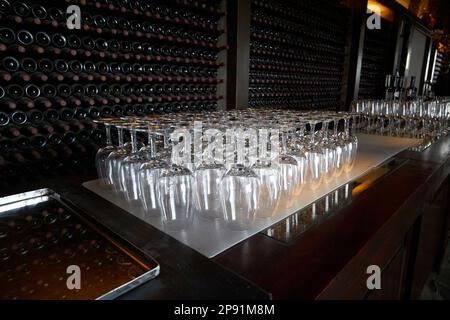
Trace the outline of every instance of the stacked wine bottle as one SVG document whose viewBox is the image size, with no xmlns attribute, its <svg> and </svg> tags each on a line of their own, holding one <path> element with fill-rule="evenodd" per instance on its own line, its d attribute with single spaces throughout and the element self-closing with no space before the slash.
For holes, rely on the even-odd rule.
<svg viewBox="0 0 450 320">
<path fill-rule="evenodd" d="M 334 0 L 309 1 L 271 0 L 252 0 L 252 7 L 250 58 L 250 74 L 249 103 L 250 107 L 274 107 L 304 109 L 338 109 L 340 105 L 341 90 L 345 52 L 345 36 L 348 26 L 348 9 Z"/>
<path fill-rule="evenodd" d="M 217 85 L 223 81 L 218 78 L 218 69 L 224 65 L 218 61 L 218 53 L 227 48 L 219 45 L 219 37 L 226 31 L 221 29 L 219 21 L 225 15 L 219 10 L 220 0 L 192 1 L 188 0 L 151 1 L 143 0 L 53 0 L 49 1 L 33 0 L 0 0 L 0 174 L 3 178 L 13 177 L 20 172 L 37 173 L 60 168 L 72 168 L 77 164 L 92 166 L 94 154 L 104 140 L 104 129 L 92 121 L 99 117 L 130 115 L 149 116 L 162 113 L 205 111 L 216 109 L 221 96 L 217 93 Z M 81 29 L 68 29 L 66 8 L 71 5 L 77 5 L 81 10 Z"/>
<path fill-rule="evenodd" d="M 385 61 L 393 61 L 393 51 L 391 38 L 394 33 L 392 23 L 382 17 L 381 24 L 382 22 L 381 29 L 366 29 L 365 34 L 363 55 L 359 91 L 359 97 L 362 99 L 380 99 L 384 98 L 385 79 L 385 75 L 391 73 L 392 66 L 387 65 Z"/>
</svg>

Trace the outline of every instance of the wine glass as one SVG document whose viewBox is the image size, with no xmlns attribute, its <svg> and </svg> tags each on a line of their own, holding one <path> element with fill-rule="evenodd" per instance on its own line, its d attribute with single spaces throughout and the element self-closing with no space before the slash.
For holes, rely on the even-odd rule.
<svg viewBox="0 0 450 320">
<path fill-rule="evenodd" d="M 120 121 L 115 124 L 118 132 L 118 145 L 114 151 L 109 154 L 106 161 L 107 165 L 108 178 L 112 183 L 113 188 L 116 194 L 123 196 L 126 190 L 126 188 L 122 183 L 120 176 L 120 167 L 122 160 L 129 154 L 128 150 L 125 146 L 123 136 L 124 122 Z"/>
<path fill-rule="evenodd" d="M 137 131 L 143 129 L 142 124 L 137 122 L 130 123 L 125 123 L 124 126 L 130 130 L 131 141 L 130 141 L 132 149 L 130 154 L 122 160 L 119 170 L 120 170 L 120 179 L 124 187 L 124 191 L 125 198 L 131 206 L 135 206 L 141 204 L 141 195 L 140 188 L 139 177 L 138 173 L 141 166 L 145 161 L 146 159 L 144 155 L 140 153 L 137 144 Z"/>
<path fill-rule="evenodd" d="M 334 176 L 337 178 L 341 176 L 344 171 L 344 149 L 346 146 L 345 142 L 342 141 L 342 137 L 339 134 L 338 129 L 341 118 L 340 116 L 335 116 L 333 119 L 334 123 L 333 127 L 334 131 L 333 137 L 332 137 L 334 145 L 335 145 Z"/>
<path fill-rule="evenodd" d="M 150 129 L 153 125 L 155 129 L 156 128 L 159 128 L 158 124 L 157 119 L 156 117 L 145 117 L 143 118 L 138 119 L 135 121 L 142 123 L 145 128 L 146 126 L 148 130 L 147 133 L 147 145 L 142 146 L 139 150 L 139 154 L 140 152 L 145 158 L 149 160 L 155 157 L 156 155 L 156 144 L 154 131 Z"/>
<path fill-rule="evenodd" d="M 130 136 L 125 136 L 126 131 L 124 131 L 124 148 L 130 153 L 132 149 L 131 134 L 131 130 L 128 130 Z M 122 116 L 124 117 L 120 117 L 120 120 L 125 123 L 129 123 L 138 122 L 143 118 L 139 116 Z M 144 147 L 144 143 L 138 140 L 136 142 L 136 146 L 138 150 Z M 123 129 L 127 130 L 127 127 Z"/>
<path fill-rule="evenodd" d="M 344 123 L 345 137 L 346 145 L 344 149 L 344 171 L 348 173 L 353 169 L 356 159 L 357 152 L 358 146 L 358 139 L 355 132 L 356 122 L 356 115 L 348 116 L 350 115 L 344 115 L 345 125 Z M 350 119 L 352 116 L 352 131 L 350 135 Z"/>
<path fill-rule="evenodd" d="M 105 188 L 110 187 L 113 183 L 108 174 L 107 167 L 107 159 L 111 152 L 112 152 L 116 149 L 114 145 L 113 147 L 111 136 L 111 128 L 114 124 L 114 118 L 102 118 L 93 121 L 96 123 L 100 123 L 105 126 L 106 136 L 106 146 L 98 150 L 95 157 L 95 162 L 97 170 L 99 181 L 101 186 Z"/>
<path fill-rule="evenodd" d="M 158 185 L 159 191 L 158 196 L 159 204 L 162 210 L 163 216 L 163 222 L 166 228 L 173 230 L 180 230 L 190 228 L 193 222 L 194 196 L 194 178 L 192 172 L 183 165 L 181 153 L 190 152 L 186 149 L 191 147 L 189 130 L 179 129 L 177 132 L 170 135 L 170 142 L 172 146 L 171 163 L 169 167 L 163 171 L 158 180 Z M 180 144 L 185 146 L 180 148 Z"/>
<path fill-rule="evenodd" d="M 329 138 L 329 134 L 328 132 L 330 120 L 327 116 L 322 121 L 322 138 L 319 144 L 319 148 L 322 149 L 323 155 L 322 162 L 323 160 L 323 178 L 325 183 L 330 183 L 334 178 L 335 162 L 335 158 L 336 152 L 333 141 Z"/>
<path fill-rule="evenodd" d="M 292 129 L 289 124 L 285 124 L 280 126 L 281 146 L 281 151 L 276 161 L 279 168 L 281 193 L 279 202 L 280 206 L 279 209 L 290 209 L 294 205 L 295 201 L 294 193 L 296 188 L 299 184 L 299 180 L 301 176 L 300 171 L 301 167 L 295 157 L 290 154 L 288 147 L 289 133 Z"/>
<path fill-rule="evenodd" d="M 222 179 L 220 196 L 224 213 L 224 218 L 228 227 L 233 230 L 238 230 L 240 231 L 249 229 L 253 224 L 258 206 L 258 199 L 260 184 L 257 174 L 251 169 L 245 166 L 246 160 L 246 144 L 247 140 L 245 136 L 245 130 L 241 129 L 236 129 L 233 134 L 228 136 L 227 139 L 233 139 L 237 158 L 236 163 L 232 164 Z M 231 142 L 227 140 L 227 144 Z"/>
<path fill-rule="evenodd" d="M 306 183 L 308 172 L 308 157 L 305 151 L 305 134 L 306 124 L 304 121 L 300 120 L 296 126 L 298 130 L 294 130 L 291 136 L 291 147 L 287 150 L 287 155 L 294 158 L 296 162 L 297 168 L 297 178 L 294 180 L 295 184 L 293 194 L 294 198 L 300 196 Z"/>
<path fill-rule="evenodd" d="M 160 216 L 161 214 L 159 199 L 159 179 L 164 171 L 169 170 L 169 165 L 166 160 L 158 156 L 154 145 L 147 147 L 151 150 L 150 157 L 146 162 L 141 165 L 138 172 L 139 178 L 141 197 L 142 206 L 146 215 L 151 216 Z M 149 140 L 149 144 L 153 144 L 153 136 L 154 132 L 161 129 L 161 126 L 155 125 L 147 125 Z"/>
<path fill-rule="evenodd" d="M 306 146 L 305 151 L 307 155 L 309 172 L 308 171 L 307 183 L 308 187 L 313 191 L 318 189 L 321 185 L 324 177 L 323 173 L 324 169 L 323 170 L 324 160 L 323 162 L 324 155 L 323 151 L 318 145 L 315 140 L 315 130 L 316 126 L 319 122 L 319 120 L 311 116 L 308 120 L 310 127 L 310 141 Z"/>
<path fill-rule="evenodd" d="M 252 166 L 252 169 L 260 179 L 260 186 L 258 198 L 258 207 L 255 215 L 258 218 L 269 218 L 273 216 L 280 204 L 281 189 L 280 174 L 278 165 L 273 161 L 275 152 L 272 149 L 277 147 L 272 145 L 271 140 L 271 135 L 275 133 L 269 131 L 271 126 L 265 123 L 264 124 L 260 118 L 254 126 L 259 129 L 258 138 L 257 159 Z"/>
<path fill-rule="evenodd" d="M 223 155 L 223 149 L 221 146 L 223 134 L 220 130 L 211 128 L 205 131 L 205 135 L 207 146 L 202 154 L 202 158 L 200 164 L 196 168 L 194 175 L 195 179 L 196 199 L 196 204 L 201 216 L 208 219 L 216 219 L 223 216 L 222 202 L 217 200 L 217 194 L 219 196 L 222 179 L 226 169 L 223 163 L 220 159 Z"/>
</svg>

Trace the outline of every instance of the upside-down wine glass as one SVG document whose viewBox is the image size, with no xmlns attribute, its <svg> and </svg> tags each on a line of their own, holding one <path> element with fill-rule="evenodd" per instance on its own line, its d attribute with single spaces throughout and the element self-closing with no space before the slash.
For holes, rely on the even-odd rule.
<svg viewBox="0 0 450 320">
<path fill-rule="evenodd" d="M 136 206 L 141 204 L 141 195 L 140 188 L 139 177 L 138 173 L 141 166 L 146 160 L 145 155 L 140 153 L 138 148 L 137 139 L 137 131 L 141 131 L 143 128 L 142 124 L 137 122 L 123 124 L 130 132 L 131 142 L 131 154 L 124 158 L 120 166 L 120 178 L 124 187 L 124 194 L 128 204 L 132 206 Z"/>
<path fill-rule="evenodd" d="M 226 169 L 221 158 L 223 159 L 223 148 L 222 144 L 223 136 L 223 132 L 215 128 L 211 128 L 206 130 L 204 135 L 205 141 L 201 141 L 206 143 L 204 150 L 201 151 L 201 156 L 200 163 L 196 168 L 194 175 L 195 179 L 196 197 L 196 204 L 201 216 L 208 219 L 215 219 L 223 217 L 223 212 L 222 201 L 218 201 L 217 197 L 220 193 L 220 190 L 222 179 Z"/>
<path fill-rule="evenodd" d="M 161 210 L 159 200 L 159 180 L 164 170 L 169 169 L 169 164 L 163 159 L 157 156 L 156 148 L 154 144 L 147 147 L 151 149 L 150 158 L 139 167 L 139 177 L 141 196 L 142 206 L 144 210 L 144 214 L 148 216 L 161 216 Z M 161 126 L 157 125 L 147 125 L 149 140 L 149 144 L 155 143 L 153 136 L 155 131 L 161 130 Z"/>
<path fill-rule="evenodd" d="M 159 190 L 158 195 L 159 204 L 162 210 L 163 216 L 163 222 L 165 227 L 171 230 L 181 230 L 190 228 L 193 222 L 194 196 L 194 178 L 192 172 L 184 166 L 183 159 L 190 158 L 191 139 L 189 130 L 183 129 L 178 129 L 177 132 L 173 132 L 170 136 L 170 143 L 172 147 L 171 158 L 171 163 L 169 167 L 163 170 L 158 182 L 158 186 Z"/>
<path fill-rule="evenodd" d="M 260 187 L 258 197 L 258 207 L 256 213 L 256 218 L 269 218 L 273 216 L 279 206 L 281 192 L 280 175 L 279 168 L 272 160 L 271 152 L 268 147 L 271 140 L 271 133 L 269 129 L 270 127 L 264 126 L 266 127 L 258 127 L 258 156 L 256 162 L 253 164 L 252 169 L 260 179 Z"/>
<path fill-rule="evenodd" d="M 345 129 L 345 137 L 346 145 L 344 149 L 344 171 L 348 173 L 352 170 L 355 164 L 356 160 L 358 145 L 358 139 L 356 135 L 356 115 L 348 116 L 350 115 L 344 115 L 345 126 L 344 131 Z M 352 129 L 350 134 L 350 120 L 352 117 Z"/>
<path fill-rule="evenodd" d="M 227 137 L 227 144 L 235 145 L 236 162 L 232 164 L 222 179 L 220 196 L 224 212 L 224 218 L 228 227 L 233 230 L 238 230 L 240 231 L 249 229 L 253 225 L 258 205 L 258 198 L 260 185 L 258 176 L 255 171 L 245 166 L 247 150 L 246 145 L 248 138 L 244 129 L 240 128 L 232 133 L 228 132 Z"/>
<path fill-rule="evenodd" d="M 120 196 L 124 196 L 125 191 L 125 187 L 122 183 L 122 181 L 120 178 L 120 166 L 122 161 L 129 153 L 127 148 L 125 147 L 124 142 L 123 132 L 124 128 L 123 126 L 124 122 L 120 121 L 115 124 L 117 129 L 118 137 L 118 145 L 114 151 L 110 153 L 106 160 L 107 166 L 108 178 L 112 183 L 113 189 L 116 194 Z"/>
<path fill-rule="evenodd" d="M 315 130 L 316 126 L 319 122 L 315 117 L 310 117 L 308 120 L 310 127 L 310 140 L 305 149 L 307 155 L 308 161 L 308 165 L 309 169 L 307 181 L 308 187 L 313 191 L 318 189 L 321 185 L 323 181 L 323 167 L 324 163 L 323 158 L 324 158 L 324 154 L 321 148 L 317 144 L 315 140 Z"/>
<path fill-rule="evenodd" d="M 94 120 L 95 123 L 99 123 L 105 125 L 106 137 L 106 146 L 98 150 L 96 154 L 95 161 L 96 166 L 99 180 L 101 186 L 105 188 L 112 186 L 113 182 L 110 178 L 108 174 L 107 165 L 107 157 L 117 148 L 112 144 L 111 133 L 111 126 L 114 125 L 114 118 L 103 118 Z"/>
</svg>

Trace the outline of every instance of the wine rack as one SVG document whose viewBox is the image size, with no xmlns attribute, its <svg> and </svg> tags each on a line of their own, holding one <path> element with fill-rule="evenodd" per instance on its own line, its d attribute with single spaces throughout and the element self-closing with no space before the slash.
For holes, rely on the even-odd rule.
<svg viewBox="0 0 450 320">
<path fill-rule="evenodd" d="M 156 0 L 49 0 L 0 0 L 0 178 L 9 178 L 20 172 L 26 172 L 30 176 L 57 168 L 90 167 L 94 164 L 93 156 L 105 139 L 104 128 L 92 121 L 99 117 L 131 115 L 152 115 L 187 111 L 191 112 L 214 110 L 222 103 L 225 63 L 222 52 L 226 50 L 225 7 L 221 0 Z M 81 12 L 81 29 L 68 29 L 66 9 L 71 5 L 77 5 Z"/>
<path fill-rule="evenodd" d="M 392 38 L 395 33 L 393 31 L 394 27 L 393 23 L 381 17 L 381 29 L 373 29 L 373 30 L 366 28 L 365 33 L 360 80 L 359 91 L 359 99 L 379 99 L 384 98 L 385 76 L 392 73 L 391 66 L 386 63 L 393 60 L 392 49 Z"/>
<path fill-rule="evenodd" d="M 323 110 L 328 109 L 338 110 L 340 106 L 346 48 L 346 37 L 350 12 L 348 8 L 334 0 L 296 1 L 252 0 L 251 5 L 250 81 L 249 88 L 249 107 L 268 107 Z"/>
</svg>

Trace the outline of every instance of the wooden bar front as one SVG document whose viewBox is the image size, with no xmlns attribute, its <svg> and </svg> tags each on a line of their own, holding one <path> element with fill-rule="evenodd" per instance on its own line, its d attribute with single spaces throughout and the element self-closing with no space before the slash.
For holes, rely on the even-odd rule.
<svg viewBox="0 0 450 320">
<path fill-rule="evenodd" d="M 209 259 L 80 186 L 82 182 L 95 178 L 94 172 L 79 177 L 63 180 L 58 178 L 10 187 L 6 193 L 11 194 L 44 187 L 53 189 L 103 225 L 156 259 L 161 264 L 161 274 L 155 279 L 124 295 L 123 299 L 212 299 L 216 298 L 275 299 L 401 299 L 418 298 L 429 275 L 439 264 L 446 241 L 449 228 L 449 190 L 448 179 L 450 168 L 450 136 L 446 136 L 422 152 L 405 151 L 394 157 L 399 160 L 406 160 L 400 167 L 379 179 L 362 192 L 346 206 L 288 243 L 284 243 L 262 234 L 257 234 L 229 249 L 213 259 Z M 368 290 L 366 284 L 368 276 L 367 269 L 371 264 L 381 267 L 381 290 Z"/>
</svg>

